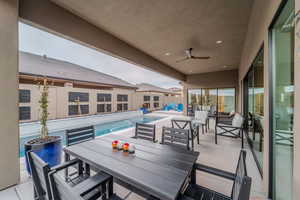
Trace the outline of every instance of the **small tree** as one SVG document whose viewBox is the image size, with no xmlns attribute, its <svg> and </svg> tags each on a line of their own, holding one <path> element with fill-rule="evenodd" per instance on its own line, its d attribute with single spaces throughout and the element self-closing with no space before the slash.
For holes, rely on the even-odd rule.
<svg viewBox="0 0 300 200">
<path fill-rule="evenodd" d="M 49 90 L 49 86 L 47 82 L 47 81 L 46 77 L 43 81 L 43 82 L 42 88 L 41 95 L 39 102 L 41 111 L 40 119 L 41 127 L 42 125 L 41 132 L 41 138 L 43 138 L 43 139 L 48 137 L 48 133 L 47 122 L 49 114 L 48 111 L 48 102 L 49 104 L 48 98 Z"/>
</svg>

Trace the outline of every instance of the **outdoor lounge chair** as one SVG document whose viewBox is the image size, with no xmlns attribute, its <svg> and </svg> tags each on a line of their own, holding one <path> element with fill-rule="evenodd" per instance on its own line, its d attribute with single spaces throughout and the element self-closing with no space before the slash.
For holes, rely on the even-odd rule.
<svg viewBox="0 0 300 200">
<path fill-rule="evenodd" d="M 95 138 L 95 131 L 93 126 L 86 126 L 88 127 L 83 127 L 79 128 L 71 129 L 66 130 L 66 146 L 69 146 L 77 144 L 83 142 L 91 140 Z M 88 164 L 84 164 L 80 161 L 78 164 L 77 171 L 74 172 L 69 174 L 69 168 L 66 168 L 65 171 L 65 175 L 66 181 L 70 179 L 76 175 L 80 175 L 79 172 L 84 170 L 86 174 L 90 174 L 90 167 Z M 67 162 L 70 160 L 70 156 L 69 155 L 65 153 L 65 162 Z"/>
<path fill-rule="evenodd" d="M 148 140 L 153 142 L 157 142 L 156 137 L 156 126 L 152 124 L 136 123 L 135 134 L 136 135 L 132 138 L 141 139 L 143 139 Z"/>
<path fill-rule="evenodd" d="M 251 183 L 251 178 L 247 176 L 246 163 L 246 150 L 241 150 L 239 157 L 238 163 L 235 174 L 225 171 L 207 166 L 199 164 L 195 164 L 195 169 L 207 173 L 227 179 L 231 180 L 233 181 L 233 185 L 232 189 L 231 196 L 229 197 L 225 195 L 209 189 L 196 184 L 194 179 L 194 183 L 190 184 L 186 190 L 184 194 L 179 200 L 249 200 L 250 195 Z"/>
<path fill-rule="evenodd" d="M 31 151 L 28 151 L 28 159 L 30 167 L 32 172 L 32 176 L 34 187 L 34 198 L 41 200 L 54 200 L 58 199 L 61 200 L 66 198 L 56 198 L 57 193 L 52 191 L 52 189 L 48 175 L 53 172 L 58 172 L 79 163 L 79 159 L 74 159 L 57 166 L 50 168 L 50 166 L 41 159 L 38 155 Z M 60 187 L 56 187 L 63 191 L 65 187 L 73 188 L 73 196 L 68 196 L 67 200 L 68 199 L 79 199 L 80 195 L 85 197 L 86 200 L 96 199 L 103 195 L 106 195 L 107 188 L 107 182 L 112 182 L 112 177 L 106 173 L 100 172 L 95 175 L 90 177 L 83 174 L 70 182 L 65 182 L 63 174 L 59 173 L 60 178 L 61 182 Z"/>
<path fill-rule="evenodd" d="M 231 123 L 222 123 L 222 121 L 219 121 L 217 116 L 217 119 L 216 117 L 215 134 L 215 144 L 217 144 L 217 142 L 218 136 L 222 136 L 234 138 L 241 138 L 241 147 L 244 148 L 244 137 L 243 128 L 244 118 L 238 113 L 236 113 L 233 118 Z"/>
<path fill-rule="evenodd" d="M 165 127 L 163 127 L 162 132 L 162 138 L 161 143 L 163 144 L 172 145 L 181 148 L 185 148 L 188 150 L 192 150 L 193 152 L 193 145 L 191 148 L 189 144 L 190 139 L 190 135 L 189 130 L 185 129 L 180 129 Z"/>
<path fill-rule="evenodd" d="M 209 131 L 208 130 L 208 112 L 206 111 L 195 111 L 195 120 L 194 118 L 193 123 L 201 125 L 202 129 L 202 134 L 204 134 L 204 126 L 205 128 L 205 132 Z M 199 130 L 198 131 L 199 133 Z"/>
</svg>

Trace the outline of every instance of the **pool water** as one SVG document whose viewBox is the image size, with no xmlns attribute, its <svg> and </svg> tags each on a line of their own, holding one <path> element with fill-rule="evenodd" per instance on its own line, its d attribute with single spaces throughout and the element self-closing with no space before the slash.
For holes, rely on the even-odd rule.
<svg viewBox="0 0 300 200">
<path fill-rule="evenodd" d="M 122 130 L 127 128 L 134 127 L 136 123 L 147 123 L 155 121 L 163 118 L 164 117 L 150 116 L 140 116 L 142 117 L 137 117 L 124 120 L 117 121 L 101 124 L 95 125 L 95 135 L 98 136 L 104 135 L 112 132 Z M 21 137 L 20 140 L 20 148 L 19 157 L 23 157 L 24 155 L 24 144 L 28 141 L 37 137 L 38 136 L 29 136 L 27 137 Z M 63 145 L 65 145 L 66 144 L 65 139 L 65 134 L 64 130 L 59 132 L 51 133 L 49 135 L 57 136 L 61 136 Z"/>
</svg>

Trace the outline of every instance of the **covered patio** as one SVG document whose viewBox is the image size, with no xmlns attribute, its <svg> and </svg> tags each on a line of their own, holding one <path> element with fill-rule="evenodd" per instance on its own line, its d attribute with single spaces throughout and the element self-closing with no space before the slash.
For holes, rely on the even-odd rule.
<svg viewBox="0 0 300 200">
<path fill-rule="evenodd" d="M 200 144 L 197 143 L 195 138 L 195 145 L 194 152 L 200 152 L 197 162 L 208 166 L 212 166 L 216 168 L 235 173 L 239 155 L 241 148 L 239 139 L 221 138 L 217 146 L 214 142 L 214 127 L 215 123 L 212 119 L 210 122 L 210 128 L 207 133 L 200 133 Z M 24 159 L 21 159 L 21 181 L 19 185 L 0 192 L 0 198 L 6 199 L 27 200 L 33 199 L 33 191 L 32 178 L 29 177 L 25 167 Z M 197 184 L 201 185 L 229 196 L 231 195 L 233 181 L 228 180 L 202 172 L 197 172 Z M 248 175 L 252 178 L 251 199 L 265 199 L 263 193 L 263 183 L 248 145 L 246 145 L 247 157 L 247 165 Z M 149 124 L 156 124 L 156 137 L 159 142 L 161 142 L 162 132 L 162 127 L 171 127 L 171 120 L 179 117 L 178 115 L 164 114 L 154 112 L 146 115 L 165 117 L 164 118 Z M 115 183 L 115 191 L 121 198 L 125 198 L 129 200 L 134 200 L 145 199 L 145 198 Z M 111 133 L 113 135 L 119 135 L 125 138 L 133 137 L 135 133 L 135 128 L 130 128 L 128 129 Z M 182 116 L 181 119 L 186 119 L 189 117 Z M 99 136 L 100 138 L 105 136 Z"/>
<path fill-rule="evenodd" d="M 159 143 L 151 144 L 153 148 L 163 142 L 162 127 L 172 127 L 171 120 L 179 117 L 189 119 L 196 117 L 196 111 L 207 111 L 217 116 L 239 113 L 245 121 L 237 129 L 244 131 L 243 148 L 247 153 L 245 165 L 252 181 L 250 199 L 296 200 L 300 199 L 300 133 L 300 104 L 294 103 L 299 101 L 300 92 L 299 43 L 298 21 L 299 17 L 300 0 L 229 0 L 151 1 L 131 0 L 127 1 L 93 0 L 88 2 L 81 0 L 0 0 L 0 94 L 0 199 L 12 199 L 25 200 L 33 199 L 33 184 L 24 167 L 24 159 L 19 158 L 20 133 L 18 115 L 18 92 L 19 88 L 18 65 L 19 53 L 18 38 L 18 23 L 22 22 L 114 57 L 162 74 L 180 81 L 183 88 L 183 113 L 155 112 L 148 115 L 166 117 L 151 123 L 156 125 L 156 135 L 154 139 Z M 235 138 L 219 137 L 216 145 L 216 119 L 210 119 L 207 133 L 199 127 L 199 139 L 192 137 L 194 150 L 200 154 L 195 162 L 188 160 L 186 166 L 188 173 L 184 179 L 230 196 L 233 182 L 200 172 L 194 173 L 198 163 L 231 172 L 228 176 L 234 172 L 240 160 L 241 143 L 240 132 Z M 168 190 L 156 192 L 160 189 L 154 186 L 148 192 L 156 199 L 179 199 L 186 191 L 183 183 L 180 188 L 175 180 L 174 187 L 181 191 Z M 114 191 L 123 199 L 143 199 L 143 197 L 115 183 Z M 112 137 L 118 135 L 129 138 L 135 135 L 135 128 L 130 128 L 108 134 Z M 106 172 L 110 172 L 119 178 L 117 173 L 98 163 L 93 163 L 91 157 L 87 160 Z M 105 136 L 92 138 L 102 144 Z M 155 164 L 159 170 L 167 164 Z M 150 185 L 156 182 L 145 180 Z M 169 148 L 162 145 L 158 149 Z M 73 155 L 80 157 L 70 150 Z"/>
</svg>

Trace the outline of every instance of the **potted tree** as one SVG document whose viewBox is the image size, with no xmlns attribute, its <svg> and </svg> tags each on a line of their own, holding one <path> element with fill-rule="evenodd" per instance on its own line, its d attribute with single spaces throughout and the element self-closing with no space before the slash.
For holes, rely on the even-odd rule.
<svg viewBox="0 0 300 200">
<path fill-rule="evenodd" d="M 41 95 L 40 98 L 39 102 L 40 108 L 40 115 L 41 133 L 39 137 L 33 139 L 26 142 L 25 145 L 25 151 L 26 163 L 27 171 L 28 171 L 30 175 L 31 173 L 28 163 L 27 156 L 27 152 L 29 151 L 33 151 L 39 155 L 39 157 L 51 166 L 51 167 L 60 164 L 61 160 L 61 154 L 62 150 L 61 137 L 57 136 L 49 136 L 48 133 L 47 122 L 49 114 L 48 111 L 48 104 L 49 86 L 47 82 L 47 79 L 45 78 L 42 85 L 39 82 L 39 87 Z"/>
</svg>

